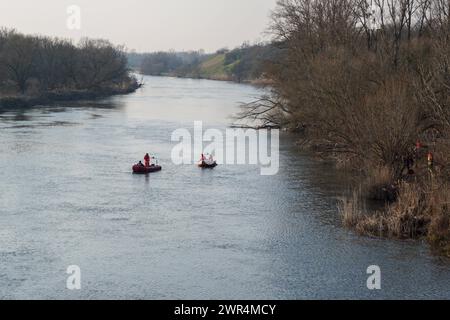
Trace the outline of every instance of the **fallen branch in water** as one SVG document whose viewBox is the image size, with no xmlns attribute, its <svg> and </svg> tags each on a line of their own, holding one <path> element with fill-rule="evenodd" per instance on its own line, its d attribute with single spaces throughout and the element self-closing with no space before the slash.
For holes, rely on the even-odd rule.
<svg viewBox="0 0 450 320">
<path fill-rule="evenodd" d="M 256 126 L 248 125 L 240 125 L 234 124 L 230 126 L 230 128 L 245 129 L 253 129 L 257 130 L 268 129 L 280 129 L 281 127 L 277 125 L 268 125 L 270 124 L 264 125 L 254 125 Z"/>
</svg>

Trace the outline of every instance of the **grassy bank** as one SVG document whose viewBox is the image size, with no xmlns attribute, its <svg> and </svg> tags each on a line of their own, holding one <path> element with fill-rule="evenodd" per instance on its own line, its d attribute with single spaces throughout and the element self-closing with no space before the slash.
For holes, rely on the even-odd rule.
<svg viewBox="0 0 450 320">
<path fill-rule="evenodd" d="M 388 186 L 392 186 L 391 190 L 387 191 L 385 186 L 379 185 L 369 185 L 372 191 L 376 190 L 382 193 L 394 192 L 394 198 L 384 199 L 383 208 L 375 211 L 370 211 L 365 207 L 366 199 L 372 199 L 373 193 L 369 193 L 362 187 L 355 190 L 352 197 L 343 199 L 339 209 L 345 226 L 362 235 L 400 239 L 415 239 L 428 241 L 437 253 L 450 257 L 450 186 L 447 180 L 442 178 L 442 173 L 430 170 L 422 175 L 411 175 L 395 182 L 389 181 Z"/>
</svg>

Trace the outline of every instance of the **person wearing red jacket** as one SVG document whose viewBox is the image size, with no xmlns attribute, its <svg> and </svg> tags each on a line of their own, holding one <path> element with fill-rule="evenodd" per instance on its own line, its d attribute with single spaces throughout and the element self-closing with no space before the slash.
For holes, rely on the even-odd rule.
<svg viewBox="0 0 450 320">
<path fill-rule="evenodd" d="M 150 157 L 148 153 L 147 153 L 144 158 L 145 163 L 145 167 L 150 167 Z"/>
</svg>

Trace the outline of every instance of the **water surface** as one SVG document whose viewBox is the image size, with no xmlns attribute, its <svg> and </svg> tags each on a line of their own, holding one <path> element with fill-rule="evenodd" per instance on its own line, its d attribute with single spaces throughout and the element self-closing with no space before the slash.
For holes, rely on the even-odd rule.
<svg viewBox="0 0 450 320">
<path fill-rule="evenodd" d="M 291 136 L 284 134 L 281 138 L 280 173 L 275 176 L 261 176 L 258 166 L 221 166 L 213 170 L 200 170 L 194 166 L 174 166 L 170 159 L 172 131 L 178 128 L 192 128 L 194 120 L 203 120 L 205 127 L 224 129 L 230 123 L 229 116 L 235 113 L 239 102 L 249 102 L 261 93 L 252 86 L 213 81 L 147 77 L 147 87 L 133 94 L 100 101 L 0 113 L 0 298 L 114 299 L 204 299 L 403 298 L 450 298 L 450 262 L 432 255 L 425 243 L 411 241 L 390 241 L 359 237 L 341 227 L 336 201 L 347 189 L 347 179 L 333 169 L 331 165 L 318 162 L 298 151 Z M 156 154 L 164 168 L 162 172 L 147 176 L 131 175 L 131 165 L 142 157 L 146 151 Z M 374 263 L 382 269 L 382 290 L 374 292 L 366 288 L 366 268 Z M 79 264 L 82 272 L 82 289 L 77 291 L 66 290 L 66 267 Z"/>
</svg>

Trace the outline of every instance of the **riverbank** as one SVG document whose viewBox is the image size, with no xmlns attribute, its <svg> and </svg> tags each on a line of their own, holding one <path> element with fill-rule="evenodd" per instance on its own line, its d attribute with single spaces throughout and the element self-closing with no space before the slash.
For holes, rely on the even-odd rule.
<svg viewBox="0 0 450 320">
<path fill-rule="evenodd" d="M 274 11 L 271 30 L 281 52 L 275 63 L 269 64 L 265 74 L 275 82 L 268 96 L 246 106 L 242 113 L 242 118 L 284 128 L 298 128 L 304 131 L 305 139 L 320 156 L 331 158 L 341 167 L 349 168 L 356 180 L 355 199 L 347 199 L 341 209 L 345 225 L 363 235 L 405 239 L 426 239 L 446 256 L 450 251 L 450 208 L 448 195 L 450 191 L 450 98 L 449 56 L 450 48 L 448 23 L 440 18 L 445 11 L 445 5 L 430 11 L 428 6 L 418 3 L 416 9 L 426 20 L 403 19 L 408 36 L 398 33 L 399 12 L 404 12 L 400 2 L 392 3 L 392 14 L 387 14 L 382 5 L 376 6 L 383 23 L 375 38 L 371 29 L 353 22 L 366 20 L 364 10 L 351 10 L 346 6 L 329 7 L 326 1 L 318 1 L 318 9 L 309 11 L 309 1 L 280 1 Z M 374 214 L 366 211 L 363 205 L 373 198 L 380 202 L 382 209 Z M 345 17 L 346 23 L 337 23 L 335 16 Z M 321 30 L 311 32 L 304 30 Z"/>
<path fill-rule="evenodd" d="M 143 85 L 137 82 L 133 82 L 126 86 L 104 88 L 92 90 L 61 90 L 45 92 L 38 95 L 10 95 L 0 96 L 0 112 L 2 109 L 23 108 L 27 108 L 42 105 L 47 105 L 59 102 L 92 100 L 117 95 L 123 95 L 133 93 Z"/>
<path fill-rule="evenodd" d="M 303 135 L 299 145 L 301 149 L 311 152 L 320 159 L 334 162 L 336 171 L 345 172 L 352 177 L 353 181 L 349 187 L 350 194 L 341 197 L 338 206 L 343 226 L 361 236 L 373 238 L 396 240 L 414 240 L 428 243 L 432 251 L 439 256 L 450 257 L 450 166 L 450 139 L 444 136 L 434 140 L 423 140 L 410 148 L 411 152 L 409 157 L 403 157 L 404 166 L 400 166 L 396 173 L 391 166 L 369 163 L 363 166 L 355 166 L 350 159 L 342 157 L 341 152 L 333 146 L 308 142 Z"/>
<path fill-rule="evenodd" d="M 16 31 L 2 28 L 0 32 L 0 109 L 28 107 L 62 101 L 71 101 L 91 99 L 134 92 L 140 85 L 128 69 L 126 54 L 123 47 L 115 45 L 106 40 L 85 38 L 76 45 L 70 41 L 58 38 L 23 34 Z"/>
<path fill-rule="evenodd" d="M 373 183 L 363 182 L 360 188 L 355 189 L 353 196 L 343 200 L 339 208 L 344 226 L 363 236 L 397 239 L 411 239 L 427 241 L 436 254 L 450 257 L 450 220 L 449 214 L 450 192 L 449 184 L 443 177 L 439 169 L 427 169 L 420 164 L 415 169 L 414 173 L 408 174 L 396 181 L 389 179 L 389 175 L 372 176 Z M 380 203 L 380 209 L 375 211 L 367 210 L 365 203 L 369 200 L 381 200 L 384 197 L 384 201 Z"/>
<path fill-rule="evenodd" d="M 248 84 L 256 86 L 270 86 L 273 82 L 269 79 L 265 78 L 261 78 L 242 80 L 238 80 L 230 76 L 226 76 L 216 75 L 205 76 L 189 74 L 184 75 L 173 73 L 166 73 L 168 74 L 154 75 L 150 75 L 148 76 L 167 77 L 171 77 L 183 79 L 205 80 L 218 81 L 230 82 L 244 84 Z"/>
</svg>

